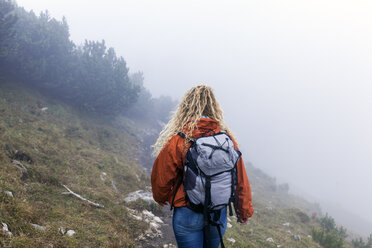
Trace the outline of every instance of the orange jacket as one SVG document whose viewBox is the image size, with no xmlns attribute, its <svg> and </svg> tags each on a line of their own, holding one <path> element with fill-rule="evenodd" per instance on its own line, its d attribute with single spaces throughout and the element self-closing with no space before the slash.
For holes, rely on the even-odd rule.
<svg viewBox="0 0 372 248">
<path fill-rule="evenodd" d="M 183 178 L 180 178 L 180 171 L 184 171 L 184 166 L 187 149 L 184 149 L 184 139 L 178 135 L 174 135 L 165 147 L 161 151 L 155 161 L 152 169 L 151 180 L 153 196 L 154 200 L 160 204 L 171 203 L 173 199 L 175 190 L 178 183 Z M 239 212 L 241 219 L 246 219 L 252 216 L 254 210 L 253 209 L 250 185 L 242 158 L 241 157 L 237 164 L 238 183 L 236 189 L 239 201 Z M 198 138 L 203 133 L 209 130 L 214 130 L 215 133 L 221 132 L 218 121 L 207 118 L 201 118 L 198 124 L 198 129 L 194 130 L 193 135 L 194 138 Z M 187 205 L 186 200 L 186 194 L 183 189 L 183 185 L 182 183 L 177 192 L 174 201 L 174 207 L 182 207 Z M 238 149 L 236 142 L 233 140 L 235 148 Z"/>
</svg>

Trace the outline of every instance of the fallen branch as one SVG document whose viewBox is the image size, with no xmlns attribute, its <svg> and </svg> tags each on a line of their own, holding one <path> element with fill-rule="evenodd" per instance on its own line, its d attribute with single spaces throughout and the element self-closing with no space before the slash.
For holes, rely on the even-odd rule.
<svg viewBox="0 0 372 248">
<path fill-rule="evenodd" d="M 93 202 L 85 198 L 80 195 L 75 193 L 66 186 L 65 185 L 61 185 L 69 192 L 62 192 L 62 194 L 67 195 L 72 195 L 81 200 L 84 201 L 88 202 L 89 204 L 94 206 L 98 208 L 104 208 L 104 206 L 100 204 Z"/>
<path fill-rule="evenodd" d="M 119 192 L 113 180 L 111 180 L 111 183 L 113 188 L 116 193 L 120 193 Z"/>
<path fill-rule="evenodd" d="M 26 166 L 21 163 L 21 162 L 17 160 L 13 160 L 12 163 L 20 169 L 23 174 L 26 174 L 28 171 Z"/>
</svg>

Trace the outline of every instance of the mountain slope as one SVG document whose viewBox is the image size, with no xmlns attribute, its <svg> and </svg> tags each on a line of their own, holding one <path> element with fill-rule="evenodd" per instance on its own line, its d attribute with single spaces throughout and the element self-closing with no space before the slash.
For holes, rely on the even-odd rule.
<svg viewBox="0 0 372 248">
<path fill-rule="evenodd" d="M 159 127 L 153 124 L 139 123 L 124 117 L 114 120 L 101 119 L 96 116 L 88 116 L 73 109 L 67 105 L 10 81 L 0 80 L 0 222 L 5 223 L 12 234 L 11 238 L 6 232 L 0 232 L 0 247 L 161 247 L 165 244 L 175 244 L 171 226 L 171 214 L 168 207 L 161 209 L 153 203 L 147 192 L 150 183 L 148 173 L 152 163 L 147 146 L 153 142 Z M 316 216 L 321 216 L 319 207 L 293 195 L 288 194 L 285 185 L 277 185 L 275 180 L 251 165 L 246 161 L 247 171 L 252 187 L 255 213 L 246 226 L 239 225 L 234 217 L 229 217 L 229 223 L 225 237 L 226 247 L 320 247 L 310 236 L 312 227 L 320 227 Z M 103 204 L 105 208 L 97 208 L 70 195 L 61 194 L 67 190 L 62 185 L 66 186 L 76 193 L 96 203 Z M 141 189 L 143 198 L 131 202 L 123 200 L 128 194 Z M 60 228 L 67 230 L 73 230 L 77 233 L 71 237 L 61 233 Z M 33 224 L 45 227 L 45 230 L 38 230 Z M 157 219 L 153 213 L 162 218 Z M 157 221 L 152 223 L 149 218 Z"/>
<path fill-rule="evenodd" d="M 0 237 L 0 246 L 25 247 L 46 247 L 50 244 L 56 247 L 136 247 L 134 239 L 148 226 L 142 222 L 129 217 L 128 212 L 121 197 L 135 190 L 145 188 L 147 179 L 136 159 L 138 143 L 130 130 L 118 129 L 106 124 L 104 120 L 100 121 L 88 116 L 84 116 L 65 105 L 41 95 L 36 92 L 22 88 L 14 83 L 5 85 L 1 81 L 0 98 L 0 205 L 0 221 L 7 224 L 14 237 L 10 238 L 2 233 Z M 103 210 L 93 207 L 71 196 L 60 194 L 66 190 L 61 185 L 65 185 L 75 192 L 93 201 L 104 205 Z M 62 236 L 57 229 L 61 227 L 74 230 L 77 234 L 72 237 Z M 46 227 L 46 231 L 38 231 L 30 224 L 37 224 Z M 15 159 L 27 168 L 27 172 L 22 173 Z M 7 196 L 6 191 L 12 192 L 14 197 Z"/>
</svg>

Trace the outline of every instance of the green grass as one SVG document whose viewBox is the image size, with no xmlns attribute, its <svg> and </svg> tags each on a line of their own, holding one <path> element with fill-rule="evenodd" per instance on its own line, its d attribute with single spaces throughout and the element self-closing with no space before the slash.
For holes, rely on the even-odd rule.
<svg viewBox="0 0 372 248">
<path fill-rule="evenodd" d="M 149 128 L 148 124 L 134 122 L 123 117 L 117 120 L 102 119 L 78 112 L 67 105 L 11 82 L 0 81 L 0 136 L 0 221 L 7 223 L 13 235 L 12 239 L 0 232 L 0 247 L 139 247 L 135 239 L 149 227 L 146 223 L 137 221 L 129 217 L 127 207 L 139 210 L 147 209 L 160 214 L 160 206 L 139 200 L 131 203 L 125 203 L 123 199 L 130 192 L 148 187 L 150 183 L 149 178 L 138 164 L 138 159 L 141 149 L 138 134 L 143 129 Z M 277 186 L 275 180 L 248 164 L 247 171 L 252 186 L 255 212 L 248 225 L 241 226 L 231 217 L 232 228 L 228 228 L 225 237 L 225 243 L 227 247 L 294 247 L 321 247 L 308 237 L 313 226 L 319 227 L 318 221 L 309 217 L 314 213 L 321 216 L 319 206 L 307 202 L 300 198 L 282 191 Z M 67 185 L 71 190 L 95 202 L 105 205 L 104 209 L 97 209 L 71 196 L 60 194 L 65 191 L 61 184 Z M 33 163 L 21 162 L 28 167 L 28 172 L 25 176 L 12 162 L 12 157 L 17 152 L 32 157 Z M 64 236 L 57 230 L 61 227 L 75 230 L 77 234 L 73 237 Z M 36 231 L 30 223 L 46 226 L 46 232 Z M 301 242 L 295 241 L 292 235 L 301 235 Z M 13 191 L 14 198 L 7 196 L 4 191 Z M 111 179 L 115 182 L 118 192 L 113 189 Z M 103 172 L 107 174 L 103 182 L 100 177 Z M 270 243 L 266 241 L 270 236 L 276 243 Z M 237 241 L 233 245 L 227 238 L 233 238 Z M 288 228 L 282 224 L 287 222 L 291 223 Z M 47 111 L 41 111 L 42 107 L 48 107 Z M 347 243 L 344 248 L 352 247 Z"/>
<path fill-rule="evenodd" d="M 315 212 L 317 217 L 322 215 L 320 208 L 317 204 L 310 203 L 303 199 L 281 190 L 277 186 L 275 179 L 268 176 L 261 171 L 248 164 L 247 171 L 253 192 L 253 204 L 255 209 L 255 213 L 247 225 L 241 225 L 236 223 L 236 219 L 231 218 L 232 228 L 228 228 L 224 238 L 226 244 L 230 247 L 279 247 L 292 248 L 296 247 L 300 248 L 309 247 L 319 248 L 322 247 L 307 235 L 311 235 L 312 227 L 319 228 L 319 222 L 317 218 L 311 218 Z M 299 235 L 301 238 L 301 242 L 294 240 L 294 235 Z M 351 247 L 350 242 L 346 240 L 344 248 Z M 233 238 L 236 242 L 233 244 L 226 238 Z M 274 243 L 267 242 L 267 238 L 272 238 Z M 290 223 L 289 227 L 282 225 L 287 222 Z"/>
<path fill-rule="evenodd" d="M 10 239 L 0 232 L 0 247 L 46 247 L 50 245 L 57 247 L 136 247 L 135 239 L 147 226 L 128 217 L 123 197 L 128 193 L 148 186 L 147 177 L 137 163 L 135 157 L 139 146 L 133 131 L 130 127 L 120 130 L 113 126 L 113 121 L 101 120 L 80 113 L 66 105 L 49 98 L 29 89 L 24 89 L 18 85 L 11 85 L 0 82 L 0 185 L 0 220 L 8 225 L 14 237 Z M 9 156 L 17 150 L 33 158 L 32 164 L 22 161 L 28 168 L 27 176 L 23 176 L 20 170 L 12 164 L 12 160 Z M 105 209 L 97 209 L 73 197 L 60 194 L 65 191 L 61 184 L 66 185 L 75 192 L 91 200 L 105 205 Z M 59 233 L 59 226 L 75 230 L 77 235 L 70 238 Z M 37 231 L 30 225 L 32 223 L 48 227 L 45 232 Z M 14 198 L 9 197 L 4 193 L 5 189 L 13 192 Z M 115 192 L 111 185 L 112 179 L 120 192 Z M 102 172 L 107 174 L 105 182 L 99 178 Z M 41 111 L 42 107 L 48 107 L 47 111 Z"/>
<path fill-rule="evenodd" d="M 237 223 L 235 218 L 231 218 L 233 227 L 232 228 L 228 228 L 225 237 L 226 243 L 231 244 L 226 238 L 232 238 L 236 240 L 236 243 L 230 247 L 277 247 L 277 245 L 281 245 L 281 247 L 320 247 L 307 235 L 311 234 L 311 225 L 317 225 L 317 222 L 310 222 L 303 223 L 297 213 L 302 213 L 302 211 L 298 209 L 276 209 L 270 210 L 258 208 L 256 212 L 247 225 L 241 225 Z M 295 241 L 293 235 L 299 235 L 301 238 L 301 242 Z M 273 238 L 274 244 L 266 241 L 269 238 Z M 284 226 L 282 225 L 287 222 L 291 223 L 289 227 Z"/>
</svg>

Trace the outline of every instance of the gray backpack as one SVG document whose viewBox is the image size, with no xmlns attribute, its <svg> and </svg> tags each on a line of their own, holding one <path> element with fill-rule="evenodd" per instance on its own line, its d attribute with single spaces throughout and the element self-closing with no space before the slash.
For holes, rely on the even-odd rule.
<svg viewBox="0 0 372 248">
<path fill-rule="evenodd" d="M 208 131 L 213 133 L 212 135 L 204 136 L 194 139 L 186 155 L 185 164 L 183 174 L 183 180 L 179 180 L 183 183 L 189 205 L 188 207 L 193 210 L 204 214 L 205 236 L 208 245 L 209 224 L 217 226 L 220 236 L 222 248 L 223 247 L 222 236 L 220 232 L 220 225 L 219 220 L 221 211 L 224 207 L 229 206 L 230 217 L 233 215 L 232 210 L 231 203 L 234 203 L 236 210 L 238 206 L 238 199 L 235 191 L 235 187 L 237 183 L 237 170 L 236 165 L 241 156 L 241 152 L 235 148 L 232 139 L 228 134 L 221 132 L 216 134 L 212 131 Z M 178 133 L 181 137 L 186 138 L 185 133 Z M 240 215 L 235 211 L 238 219 Z M 176 188 L 177 193 L 180 184 Z M 210 216 L 213 212 L 213 218 Z"/>
</svg>

